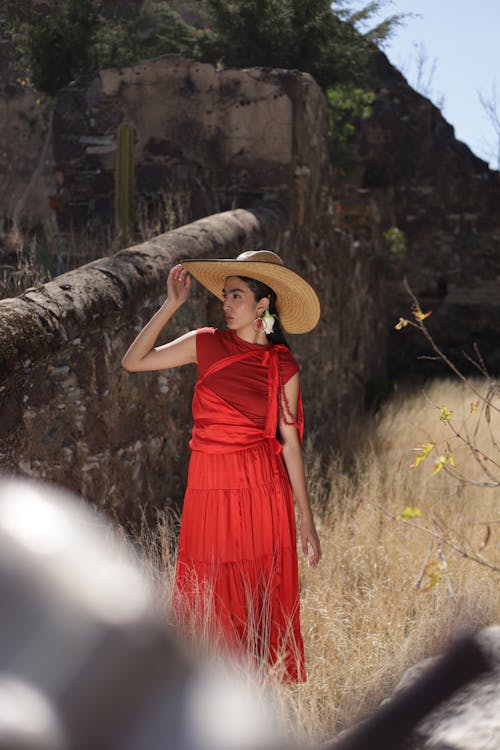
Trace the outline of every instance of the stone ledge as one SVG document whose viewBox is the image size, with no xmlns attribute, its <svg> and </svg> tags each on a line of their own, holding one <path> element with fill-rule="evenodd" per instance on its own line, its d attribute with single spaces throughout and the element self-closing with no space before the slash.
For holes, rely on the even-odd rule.
<svg viewBox="0 0 500 750">
<path fill-rule="evenodd" d="M 160 294 L 165 284 L 167 271 L 172 260 L 195 256 L 203 257 L 223 253 L 232 257 L 239 250 L 259 243 L 268 244 L 284 227 L 287 219 L 284 209 L 278 204 L 265 204 L 250 210 L 239 209 L 210 216 L 121 251 L 110 257 L 102 258 L 65 274 L 39 287 L 28 290 L 18 297 L 0 301 L 0 385 L 29 360 L 29 364 L 82 334 L 86 328 L 94 329 L 128 307 L 135 307 L 148 294 Z"/>
</svg>

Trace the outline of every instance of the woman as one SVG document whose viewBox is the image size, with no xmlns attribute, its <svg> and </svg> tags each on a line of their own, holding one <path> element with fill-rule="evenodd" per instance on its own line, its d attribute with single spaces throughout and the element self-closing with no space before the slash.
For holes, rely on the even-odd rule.
<svg viewBox="0 0 500 750">
<path fill-rule="evenodd" d="M 310 564 L 316 567 L 322 554 L 307 493 L 301 449 L 303 423 L 298 368 L 283 337 L 282 328 L 294 334 L 311 330 L 319 320 L 319 300 L 307 281 L 285 266 L 274 252 L 260 251 L 243 253 L 233 260 L 190 260 L 174 266 L 168 275 L 166 301 L 137 337 L 122 360 L 128 371 L 158 370 L 197 362 L 198 376 L 193 402 L 194 425 L 190 446 L 192 450 L 183 512 L 174 590 L 175 609 L 214 628 L 230 647 L 243 648 L 270 664 L 282 664 L 284 680 L 301 681 L 305 679 L 303 647 L 299 621 L 299 593 L 293 496 L 300 512 L 300 540 L 305 556 L 311 551 Z M 191 275 L 222 300 L 227 330 L 207 328 L 191 331 L 162 346 L 154 346 L 161 329 L 188 298 L 191 290 Z"/>
</svg>

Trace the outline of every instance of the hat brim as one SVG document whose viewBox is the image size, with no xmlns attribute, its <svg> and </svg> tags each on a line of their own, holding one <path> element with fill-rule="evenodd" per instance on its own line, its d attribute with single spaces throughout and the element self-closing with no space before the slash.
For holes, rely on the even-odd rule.
<svg viewBox="0 0 500 750">
<path fill-rule="evenodd" d="M 262 261 L 250 261 L 230 259 L 189 259 L 182 262 L 183 267 L 199 282 L 222 301 L 225 279 L 229 276 L 243 276 L 261 281 L 272 289 L 277 295 L 277 309 L 281 328 L 286 332 L 299 334 L 311 331 L 318 323 L 320 316 L 320 303 L 317 295 L 312 286 L 293 270 L 279 263 Z"/>
</svg>

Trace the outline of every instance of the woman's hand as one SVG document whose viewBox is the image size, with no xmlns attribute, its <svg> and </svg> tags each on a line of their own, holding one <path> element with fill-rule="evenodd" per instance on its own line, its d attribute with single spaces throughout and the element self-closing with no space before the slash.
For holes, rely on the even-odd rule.
<svg viewBox="0 0 500 750">
<path fill-rule="evenodd" d="M 196 330 L 190 331 L 167 343 L 160 346 L 154 346 L 161 331 L 178 309 L 189 297 L 191 286 L 191 278 L 179 263 L 170 270 L 167 281 L 167 299 L 144 327 L 132 343 L 122 359 L 122 365 L 127 371 L 134 372 L 160 370 L 197 362 L 196 341 Z"/>
<path fill-rule="evenodd" d="M 186 302 L 189 296 L 191 288 L 191 278 L 186 269 L 182 268 L 182 264 L 177 264 L 170 270 L 167 281 L 167 300 L 176 307 L 179 307 Z"/>
<path fill-rule="evenodd" d="M 299 530 L 303 552 L 305 557 L 308 557 L 309 548 L 309 544 L 312 549 L 312 553 L 309 560 L 311 567 L 316 568 L 321 558 L 321 548 L 319 538 L 312 518 L 303 517 L 300 524 L 300 530 Z"/>
</svg>

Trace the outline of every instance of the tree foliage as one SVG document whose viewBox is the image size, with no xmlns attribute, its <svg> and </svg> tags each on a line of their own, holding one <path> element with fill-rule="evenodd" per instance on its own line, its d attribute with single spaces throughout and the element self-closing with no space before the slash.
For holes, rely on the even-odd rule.
<svg viewBox="0 0 500 750">
<path fill-rule="evenodd" d="M 374 93 L 362 87 L 352 84 L 339 84 L 331 87 L 326 90 L 329 124 L 329 138 L 331 155 L 335 160 L 338 172 L 344 171 L 348 144 L 356 130 L 356 125 L 360 120 L 367 119 L 371 114 L 371 106 L 375 99 Z"/>
<path fill-rule="evenodd" d="M 203 46 L 203 54 L 213 62 L 220 61 L 226 66 L 244 67 L 261 66 L 297 69 L 310 73 L 323 88 L 340 84 L 359 84 L 367 80 L 367 66 L 374 49 L 373 41 L 388 36 L 400 20 L 400 16 L 392 16 L 366 33 L 359 31 L 359 23 L 366 23 L 383 6 L 384 2 L 370 2 L 360 10 L 353 12 L 344 0 L 310 0 L 306 2 L 301 0 L 206 0 L 210 23 Z"/>
<path fill-rule="evenodd" d="M 60 0 L 55 10 L 50 12 L 32 7 L 17 7 L 12 1 L 8 3 L 9 23 L 12 39 L 20 54 L 34 86 L 42 92 L 53 95 L 63 86 L 78 76 L 87 73 L 94 68 L 93 49 L 93 39 L 99 23 L 97 8 L 93 0 Z"/>
<path fill-rule="evenodd" d="M 20 8 L 13 0 L 8 0 L 7 8 L 8 30 L 33 85 L 42 92 L 52 96 L 61 88 L 79 76 L 92 73 L 105 67 L 122 67 L 134 64 L 141 60 L 169 53 L 176 53 L 193 57 L 199 56 L 196 39 L 196 30 L 184 21 L 165 0 L 146 4 L 142 10 L 116 11 L 110 18 L 101 14 L 101 3 L 97 0 L 62 0 L 49 12 L 41 7 Z"/>
<path fill-rule="evenodd" d="M 139 13 L 115 15 L 115 17 L 101 24 L 95 35 L 95 60 L 98 68 L 130 66 L 144 59 L 150 59 L 165 54 L 178 54 L 189 57 L 200 57 L 196 39 L 196 30 L 182 19 L 169 3 L 164 0 L 146 4 Z"/>
<path fill-rule="evenodd" d="M 19 7 L 15 0 L 8 0 L 6 5 L 12 37 L 34 85 L 40 90 L 51 95 L 79 75 L 91 73 L 102 67 L 130 65 L 168 52 L 235 67 L 259 66 L 297 69 L 310 73 L 323 88 L 339 85 L 359 85 L 366 82 L 369 58 L 375 48 L 372 42 L 387 38 L 400 20 L 399 16 L 391 16 L 368 31 L 360 31 L 383 6 L 386 0 L 372 0 L 354 13 L 346 0 L 307 0 L 203 0 L 199 27 L 192 26 L 180 16 L 169 0 L 149 0 L 138 10 L 116 10 L 109 18 L 102 15 L 100 0 L 60 0 L 50 12 L 43 6 Z"/>
</svg>

